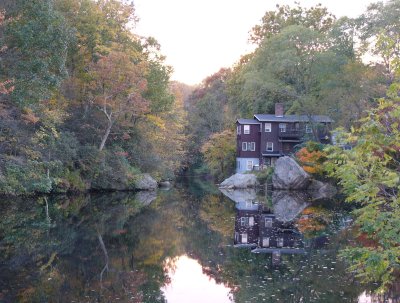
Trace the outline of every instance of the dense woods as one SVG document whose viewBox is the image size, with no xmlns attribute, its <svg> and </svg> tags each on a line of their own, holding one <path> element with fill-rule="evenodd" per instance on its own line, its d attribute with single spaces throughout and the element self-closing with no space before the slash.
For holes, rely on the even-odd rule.
<svg viewBox="0 0 400 303">
<path fill-rule="evenodd" d="M 171 88 L 169 79 L 172 69 L 164 63 L 164 58 L 160 51 L 160 46 L 155 39 L 143 37 L 134 34 L 136 19 L 133 5 L 118 1 L 65 0 L 4 1 L 1 10 L 1 61 L 0 178 L 0 192 L 8 194 L 27 194 L 38 192 L 82 191 L 89 188 L 113 189 L 115 182 L 131 189 L 135 176 L 142 172 L 148 172 L 158 179 L 172 178 L 181 165 L 182 159 L 185 118 L 182 97 L 177 89 Z"/>
</svg>

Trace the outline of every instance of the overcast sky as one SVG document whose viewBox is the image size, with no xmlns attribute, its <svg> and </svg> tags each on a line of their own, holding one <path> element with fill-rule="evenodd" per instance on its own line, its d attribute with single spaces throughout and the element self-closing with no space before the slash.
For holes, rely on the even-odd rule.
<svg viewBox="0 0 400 303">
<path fill-rule="evenodd" d="M 274 10 L 277 3 L 294 5 L 294 1 L 283 0 L 157 0 L 135 0 L 136 13 L 140 20 L 135 32 L 144 36 L 151 36 L 157 39 L 161 46 L 162 53 L 167 57 L 167 63 L 173 67 L 174 71 L 172 79 L 189 84 L 198 84 L 206 77 L 216 72 L 222 67 L 231 67 L 243 55 L 251 51 L 252 47 L 248 42 L 249 32 L 254 25 L 259 24 L 262 17 L 267 10 Z M 364 12 L 369 3 L 378 2 L 369 0 L 300 0 L 301 6 L 309 7 L 320 3 L 338 17 L 344 16 L 355 17 Z"/>
</svg>

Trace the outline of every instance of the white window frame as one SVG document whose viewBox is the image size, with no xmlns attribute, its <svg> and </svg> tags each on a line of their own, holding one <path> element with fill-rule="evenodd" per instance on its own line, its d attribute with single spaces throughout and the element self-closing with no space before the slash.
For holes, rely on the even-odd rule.
<svg viewBox="0 0 400 303">
<path fill-rule="evenodd" d="M 268 237 L 263 237 L 262 240 L 262 247 L 269 247 L 270 245 L 270 238 Z"/>
<path fill-rule="evenodd" d="M 312 133 L 312 129 L 310 125 L 308 124 L 306 124 L 305 128 L 305 132 L 308 134 Z"/>
<path fill-rule="evenodd" d="M 287 124 L 285 123 L 279 123 L 279 130 L 281 133 L 285 133 L 287 128 Z"/>
<path fill-rule="evenodd" d="M 266 145 L 266 151 L 273 151 L 274 150 L 273 147 L 273 142 L 267 142 Z M 270 144 L 270 149 L 269 147 Z"/>
<path fill-rule="evenodd" d="M 270 123 L 265 123 L 265 127 L 264 128 L 265 132 L 271 132 L 272 130 L 272 124 Z"/>
<path fill-rule="evenodd" d="M 242 233 L 241 236 L 241 243 L 243 244 L 247 244 L 248 242 L 248 237 L 247 233 Z"/>
<path fill-rule="evenodd" d="M 238 125 L 237 128 L 237 135 L 240 135 L 241 133 L 241 125 Z"/>
<path fill-rule="evenodd" d="M 272 228 L 273 224 L 273 218 L 269 217 L 265 217 L 265 227 L 270 228 Z"/>
<path fill-rule="evenodd" d="M 249 147 L 250 152 L 251 151 L 255 151 L 256 147 L 256 146 L 255 142 L 250 142 L 248 143 Z"/>
<path fill-rule="evenodd" d="M 248 150 L 248 146 L 247 142 L 242 142 L 242 151 L 247 151 Z"/>
<path fill-rule="evenodd" d="M 249 218 L 247 217 L 241 217 L 240 220 L 240 225 L 243 226 L 248 226 L 249 224 Z"/>
<path fill-rule="evenodd" d="M 277 240 L 277 247 L 284 247 L 284 238 L 282 237 L 278 237 Z"/>
<path fill-rule="evenodd" d="M 254 166 L 253 161 L 254 160 L 247 160 L 246 170 L 250 171 L 253 170 L 253 164 Z"/>
<path fill-rule="evenodd" d="M 244 134 L 250 134 L 250 125 L 244 125 Z"/>
</svg>

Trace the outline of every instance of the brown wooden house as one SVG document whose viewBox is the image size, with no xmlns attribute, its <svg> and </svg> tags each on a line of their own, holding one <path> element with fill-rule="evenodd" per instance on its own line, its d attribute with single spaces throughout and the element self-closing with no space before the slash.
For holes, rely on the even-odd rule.
<svg viewBox="0 0 400 303">
<path fill-rule="evenodd" d="M 296 146 L 305 141 L 311 140 L 323 143 L 330 143 L 330 131 L 333 120 L 326 116 L 316 115 L 284 115 L 283 104 L 279 103 L 275 105 L 275 114 L 255 114 L 253 119 L 238 119 L 236 123 L 237 129 L 237 141 L 236 172 L 244 172 L 266 166 L 273 166 L 277 158 L 283 156 L 292 154 Z"/>
</svg>

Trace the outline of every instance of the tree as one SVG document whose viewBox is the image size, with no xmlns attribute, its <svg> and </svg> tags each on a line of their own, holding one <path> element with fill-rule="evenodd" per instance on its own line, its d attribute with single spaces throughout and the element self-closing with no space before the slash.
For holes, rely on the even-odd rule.
<svg viewBox="0 0 400 303">
<path fill-rule="evenodd" d="M 371 4 L 368 8 L 366 12 L 357 19 L 358 25 L 358 29 L 360 32 L 360 37 L 367 51 L 369 50 L 374 55 L 380 58 L 386 70 L 386 74 L 389 84 L 396 80 L 399 76 L 396 72 L 398 73 L 400 65 L 400 24 L 399 20 L 400 0 L 391 0 L 386 2 L 379 2 Z"/>
<path fill-rule="evenodd" d="M 268 39 L 282 31 L 286 27 L 294 25 L 301 25 L 307 28 L 320 32 L 328 32 L 335 21 L 335 17 L 333 14 L 329 13 L 327 9 L 318 4 L 314 7 L 308 9 L 300 6 L 298 2 L 296 7 L 293 8 L 287 5 L 282 5 L 276 4 L 276 11 L 267 11 L 262 18 L 262 24 L 254 26 L 250 34 L 250 41 L 256 44 L 260 44 L 264 39 Z"/>
<path fill-rule="evenodd" d="M 316 136 L 316 128 L 311 118 L 313 114 L 325 113 L 336 104 L 327 104 L 323 98 L 323 90 L 332 88 L 333 80 L 340 78 L 342 74 L 342 67 L 350 60 L 345 55 L 336 53 L 333 48 L 336 42 L 320 32 L 299 25 L 287 26 L 279 33 L 264 41 L 255 52 L 250 61 L 240 68 L 237 75 L 232 78 L 236 82 L 230 82 L 231 87 L 238 85 L 230 90 L 238 95 L 230 95 L 230 103 L 237 104 L 245 110 L 244 115 L 249 116 L 257 112 L 269 112 L 277 102 L 284 102 L 289 111 L 308 116 L 315 136 Z"/>
<path fill-rule="evenodd" d="M 221 179 L 232 173 L 234 167 L 235 161 L 236 146 L 235 143 L 235 136 L 231 130 L 225 130 L 225 131 L 211 135 L 208 141 L 202 146 L 201 151 L 204 157 L 206 163 L 214 175 L 217 179 Z"/>
<path fill-rule="evenodd" d="M 388 98 L 379 99 L 379 105 L 374 109 L 367 111 L 367 116 L 359 121 L 359 126 L 348 133 L 342 133 L 342 141 L 355 146 L 351 151 L 344 151 L 338 147 L 333 147 L 328 150 L 328 160 L 327 170 L 331 176 L 338 178 L 339 182 L 347 196 L 346 201 L 362 206 L 353 212 L 356 217 L 355 224 L 361 236 L 373 244 L 366 246 L 361 244 L 346 248 L 342 254 L 351 263 L 350 271 L 354 271 L 365 282 L 381 282 L 380 290 L 386 289 L 395 279 L 400 265 L 400 252 L 399 248 L 400 238 L 400 198 L 399 194 L 400 182 L 400 99 L 397 91 Z"/>
<path fill-rule="evenodd" d="M 93 101 L 105 119 L 105 131 L 102 137 L 99 147 L 100 152 L 104 147 L 113 126 L 117 121 L 121 123 L 127 122 L 131 123 L 148 110 L 148 101 L 141 96 L 146 89 L 147 83 L 145 76 L 145 63 L 134 64 L 131 59 L 127 54 L 113 50 L 109 55 L 102 58 L 96 63 L 92 65 L 92 74 L 93 78 L 91 90 L 92 91 Z"/>
<path fill-rule="evenodd" d="M 41 0 L 25 1 L 19 0 L 16 4 L 16 8 L 12 13 L 5 21 L 5 27 L 2 45 L 7 45 L 7 49 L 3 49 L 0 71 L 0 82 L 8 81 L 12 80 L 14 88 L 11 95 L 12 99 L 19 104 L 33 104 L 51 97 L 54 91 L 60 86 L 61 82 L 67 75 L 66 65 L 67 50 L 72 37 L 71 32 L 65 22 L 64 18 L 54 8 L 52 0 Z"/>
</svg>

